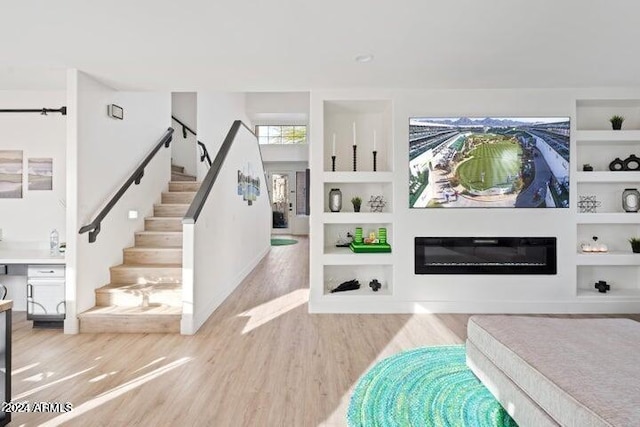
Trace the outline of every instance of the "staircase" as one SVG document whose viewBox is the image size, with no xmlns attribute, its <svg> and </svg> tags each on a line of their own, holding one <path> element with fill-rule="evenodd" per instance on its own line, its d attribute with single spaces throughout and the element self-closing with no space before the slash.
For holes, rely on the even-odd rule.
<svg viewBox="0 0 640 427">
<path fill-rule="evenodd" d="M 96 307 L 80 314 L 80 332 L 85 333 L 109 332 L 114 333 L 179 333 L 182 310 L 182 219 L 200 186 L 195 177 L 185 174 L 182 167 L 172 165 L 172 180 L 169 184 L 169 191 L 162 193 L 161 204 L 154 205 L 154 216 L 145 218 L 145 231 L 135 232 L 135 246 L 123 249 L 123 264 L 110 268 L 110 283 L 95 290 Z"/>
</svg>

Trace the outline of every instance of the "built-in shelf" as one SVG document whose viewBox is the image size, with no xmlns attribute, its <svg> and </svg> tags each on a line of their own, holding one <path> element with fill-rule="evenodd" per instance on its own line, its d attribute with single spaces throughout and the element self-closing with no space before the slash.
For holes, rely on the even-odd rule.
<svg viewBox="0 0 640 427">
<path fill-rule="evenodd" d="M 640 266 L 640 254 L 636 254 L 629 252 L 615 252 L 600 253 L 579 253 L 577 256 L 577 265 L 581 265 L 585 266 L 589 265 L 596 266 Z"/>
<path fill-rule="evenodd" d="M 613 171 L 595 171 L 591 172 L 576 172 L 576 181 L 580 183 L 636 183 L 640 182 L 640 172 L 622 171 L 615 172 Z"/>
<path fill-rule="evenodd" d="M 392 253 L 354 253 L 349 248 L 329 247 L 325 247 L 323 258 L 323 265 L 392 265 L 393 263 Z"/>
<path fill-rule="evenodd" d="M 577 214 L 577 224 L 607 224 L 609 223 L 614 224 L 640 224 L 640 213 L 626 213 L 581 213 Z"/>
<path fill-rule="evenodd" d="M 623 144 L 640 144 L 640 130 L 621 130 L 617 131 L 609 130 L 583 130 L 581 131 L 576 131 L 574 136 L 577 144 L 579 145 L 602 144 L 610 143 Z"/>
<path fill-rule="evenodd" d="M 390 290 L 386 288 L 380 289 L 376 292 L 372 291 L 372 290 L 368 285 L 368 283 L 361 283 L 361 287 L 359 289 L 350 291 L 331 293 L 327 291 L 324 296 L 330 299 L 340 297 L 378 297 L 393 296 Z"/>
<path fill-rule="evenodd" d="M 323 172 L 324 183 L 385 183 L 393 181 L 393 172 Z"/>
<path fill-rule="evenodd" d="M 600 293 L 595 287 L 593 290 L 589 289 L 578 289 L 577 294 L 578 298 L 599 299 L 605 300 L 612 299 L 627 299 L 640 300 L 640 289 L 613 289 L 605 293 Z"/>
<path fill-rule="evenodd" d="M 335 224 L 346 223 L 350 224 L 367 223 L 391 223 L 393 220 L 393 215 L 389 213 L 355 212 L 323 212 L 323 222 L 326 224 Z"/>
</svg>

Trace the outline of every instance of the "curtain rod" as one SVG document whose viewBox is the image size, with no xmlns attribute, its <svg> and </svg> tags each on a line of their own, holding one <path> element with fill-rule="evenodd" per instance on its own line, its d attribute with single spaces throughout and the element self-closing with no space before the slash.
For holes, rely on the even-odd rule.
<svg viewBox="0 0 640 427">
<path fill-rule="evenodd" d="M 57 109 L 48 108 L 34 109 L 0 109 L 0 113 L 39 113 L 42 115 L 46 115 L 49 113 L 59 113 L 63 115 L 67 115 L 67 106 L 63 106 Z"/>
</svg>

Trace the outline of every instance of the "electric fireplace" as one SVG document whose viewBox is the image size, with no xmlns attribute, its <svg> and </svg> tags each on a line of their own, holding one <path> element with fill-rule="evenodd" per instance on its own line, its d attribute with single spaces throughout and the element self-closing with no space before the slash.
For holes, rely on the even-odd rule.
<svg viewBox="0 0 640 427">
<path fill-rule="evenodd" d="M 555 237 L 415 237 L 415 274 L 502 274 L 525 275 L 550 275 L 557 274 L 557 254 Z"/>
</svg>

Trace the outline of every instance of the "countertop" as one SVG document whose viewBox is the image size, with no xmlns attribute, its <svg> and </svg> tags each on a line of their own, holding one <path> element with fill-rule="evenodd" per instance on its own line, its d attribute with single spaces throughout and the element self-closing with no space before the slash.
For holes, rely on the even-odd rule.
<svg viewBox="0 0 640 427">
<path fill-rule="evenodd" d="M 13 308 L 13 300 L 0 300 L 0 312 L 3 312 Z"/>
<path fill-rule="evenodd" d="M 50 255 L 50 250 L 21 248 L 12 248 L 4 246 L 6 247 L 0 247 L 0 264 L 65 264 L 65 258 L 63 253 L 55 256 Z"/>
</svg>

